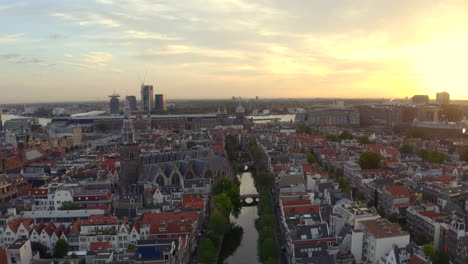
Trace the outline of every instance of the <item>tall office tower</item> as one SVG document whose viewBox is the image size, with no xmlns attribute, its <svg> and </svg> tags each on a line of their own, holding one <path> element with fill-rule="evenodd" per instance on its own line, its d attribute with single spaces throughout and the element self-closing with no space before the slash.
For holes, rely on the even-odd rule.
<svg viewBox="0 0 468 264">
<path fill-rule="evenodd" d="M 450 94 L 444 91 L 445 92 L 437 93 L 436 96 L 436 103 L 441 104 L 450 104 Z"/>
<path fill-rule="evenodd" d="M 428 104 L 429 102 L 429 96 L 427 95 L 414 95 L 412 98 L 412 103 L 415 104 Z"/>
<path fill-rule="evenodd" d="M 140 174 L 141 165 L 140 162 L 140 150 L 138 144 L 135 139 L 135 133 L 132 120 L 130 114 L 130 108 L 128 102 L 125 102 L 124 113 L 124 117 L 122 125 L 122 136 L 120 145 L 121 151 L 120 155 L 121 163 L 121 169 L 118 183 L 119 191 L 123 194 L 127 192 L 130 185 L 138 183 L 138 178 Z"/>
<path fill-rule="evenodd" d="M 155 110 L 160 111 L 165 111 L 167 110 L 166 95 L 162 94 L 156 94 L 155 97 Z"/>
<path fill-rule="evenodd" d="M 126 96 L 126 101 L 127 101 L 129 105 L 130 111 L 135 111 L 137 109 L 136 100 L 136 96 Z"/>
<path fill-rule="evenodd" d="M 141 110 L 146 111 L 151 111 L 154 107 L 153 85 L 146 85 L 142 84 L 141 87 Z"/>
<path fill-rule="evenodd" d="M 113 114 L 119 114 L 120 112 L 120 103 L 119 99 L 120 95 L 115 93 L 109 96 L 111 98 L 109 103 L 110 113 Z"/>
</svg>

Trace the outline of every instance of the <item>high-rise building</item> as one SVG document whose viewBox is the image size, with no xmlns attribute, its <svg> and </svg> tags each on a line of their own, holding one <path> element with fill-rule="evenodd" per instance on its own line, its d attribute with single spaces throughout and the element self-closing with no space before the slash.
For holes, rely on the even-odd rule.
<svg viewBox="0 0 468 264">
<path fill-rule="evenodd" d="M 166 95 L 162 94 L 156 94 L 155 97 L 155 110 L 160 111 L 165 111 L 167 110 Z"/>
<path fill-rule="evenodd" d="M 126 101 L 128 102 L 130 111 L 135 111 L 137 109 L 136 100 L 136 96 L 126 96 Z"/>
<path fill-rule="evenodd" d="M 154 107 L 153 85 L 148 85 L 142 84 L 141 87 L 141 110 L 146 111 L 151 111 Z"/>
<path fill-rule="evenodd" d="M 436 96 L 436 103 L 441 104 L 450 104 L 450 94 L 444 91 L 445 92 L 437 93 Z"/>
<path fill-rule="evenodd" d="M 428 104 L 429 102 L 429 96 L 427 95 L 414 95 L 412 98 L 412 104 Z"/>
<path fill-rule="evenodd" d="M 113 114 L 119 114 L 120 112 L 120 103 L 119 99 L 120 95 L 113 93 L 115 94 L 110 95 L 109 97 L 111 98 L 109 103 L 110 113 Z"/>
</svg>

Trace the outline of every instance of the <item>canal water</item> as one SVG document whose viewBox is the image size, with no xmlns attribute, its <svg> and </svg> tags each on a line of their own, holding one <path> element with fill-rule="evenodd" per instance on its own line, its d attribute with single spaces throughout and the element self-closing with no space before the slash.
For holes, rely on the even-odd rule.
<svg viewBox="0 0 468 264">
<path fill-rule="evenodd" d="M 219 260 L 219 264 L 253 264 L 260 263 L 258 259 L 257 252 L 258 233 L 255 227 L 255 221 L 258 217 L 257 206 L 249 206 L 247 207 L 242 207 L 241 211 L 237 219 L 232 216 L 231 221 L 234 225 L 232 230 L 227 234 L 225 236 Z M 254 185 L 254 181 L 251 172 L 245 172 L 238 176 L 241 183 L 240 188 L 240 194 L 256 194 L 257 192 Z"/>
</svg>

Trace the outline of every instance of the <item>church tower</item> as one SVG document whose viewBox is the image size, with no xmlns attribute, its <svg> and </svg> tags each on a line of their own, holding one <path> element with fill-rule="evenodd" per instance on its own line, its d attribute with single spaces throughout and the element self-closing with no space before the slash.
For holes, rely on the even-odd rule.
<svg viewBox="0 0 468 264">
<path fill-rule="evenodd" d="M 138 183 L 139 174 L 141 168 L 140 159 L 140 150 L 138 145 L 135 139 L 135 133 L 132 121 L 130 115 L 130 111 L 128 102 L 126 100 L 125 104 L 124 115 L 122 126 L 122 136 L 120 145 L 121 151 L 120 155 L 121 163 L 121 168 L 119 180 L 118 185 L 119 190 L 122 194 L 127 192 L 130 185 Z"/>
</svg>

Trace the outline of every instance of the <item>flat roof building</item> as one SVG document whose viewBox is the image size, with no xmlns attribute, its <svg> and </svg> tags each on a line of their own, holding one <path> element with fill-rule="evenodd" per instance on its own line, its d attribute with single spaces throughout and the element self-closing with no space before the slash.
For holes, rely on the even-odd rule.
<svg viewBox="0 0 468 264">
<path fill-rule="evenodd" d="M 412 98 L 412 103 L 415 104 L 428 104 L 429 102 L 429 96 L 427 95 L 414 95 Z"/>
<path fill-rule="evenodd" d="M 437 93 L 436 96 L 436 103 L 441 104 L 450 104 L 450 94 L 444 91 L 444 92 Z"/>
<path fill-rule="evenodd" d="M 167 110 L 166 95 L 162 94 L 156 94 L 155 97 L 155 110 L 158 111 L 165 111 Z"/>
</svg>

